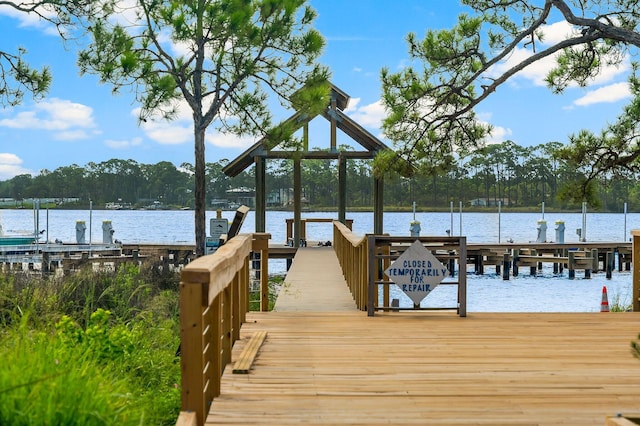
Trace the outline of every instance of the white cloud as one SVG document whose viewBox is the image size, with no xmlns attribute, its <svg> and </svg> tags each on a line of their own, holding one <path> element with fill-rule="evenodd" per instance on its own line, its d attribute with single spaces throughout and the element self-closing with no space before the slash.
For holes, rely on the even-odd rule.
<svg viewBox="0 0 640 426">
<path fill-rule="evenodd" d="M 59 132 L 53 135 L 55 140 L 61 140 L 68 141 L 88 139 L 90 136 L 86 131 L 77 129 L 79 130 L 71 130 Z"/>
<path fill-rule="evenodd" d="M 39 29 L 45 33 L 51 35 L 57 35 L 59 34 L 55 26 L 44 20 L 34 13 L 27 13 L 16 10 L 15 8 L 5 4 L 6 5 L 0 5 L 0 15 L 7 16 L 20 22 L 20 27 L 27 27 Z M 50 17 L 54 17 L 54 13 L 40 6 L 39 11 L 43 16 Z M 7 3 L 19 4 L 24 2 L 13 1 L 9 0 Z"/>
<path fill-rule="evenodd" d="M 376 101 L 376 102 L 358 107 L 359 100 L 358 98 L 353 107 L 350 104 L 348 109 L 350 117 L 362 126 L 377 129 L 381 129 L 383 120 L 386 116 L 386 112 L 381 100 Z"/>
<path fill-rule="evenodd" d="M 189 57 L 193 55 L 193 48 L 191 44 L 183 41 L 176 42 L 171 39 L 171 33 L 167 30 L 163 30 L 159 35 L 158 39 L 161 44 L 165 46 L 168 46 L 175 56 Z"/>
<path fill-rule="evenodd" d="M 350 98 L 348 102 L 347 107 L 344 111 L 347 115 L 348 114 L 357 110 L 357 107 L 360 102 L 361 98 Z"/>
<path fill-rule="evenodd" d="M 566 21 L 559 21 L 549 25 L 545 25 L 540 28 L 543 34 L 543 39 L 541 43 L 545 45 L 552 45 L 562 41 L 574 35 L 575 35 L 576 31 L 574 27 Z"/>
<path fill-rule="evenodd" d="M 500 127 L 502 126 L 493 126 L 491 134 L 486 137 L 483 142 L 488 145 L 493 144 L 499 144 L 509 139 L 512 134 L 512 130 L 508 128 Z"/>
<path fill-rule="evenodd" d="M 130 148 L 134 146 L 142 145 L 142 138 L 138 137 L 135 137 L 129 140 L 118 140 L 108 139 L 103 142 L 108 147 L 114 149 L 120 149 L 122 150 Z"/>
<path fill-rule="evenodd" d="M 499 126 L 493 125 L 490 121 L 493 114 L 485 112 L 486 113 L 477 113 L 477 122 L 482 125 L 492 125 L 492 130 L 491 134 L 487 135 L 483 141 L 483 143 L 489 145 L 494 144 L 498 144 L 502 143 L 506 140 L 508 140 L 513 133 L 511 129 Z"/>
<path fill-rule="evenodd" d="M 255 137 L 239 137 L 235 135 L 231 134 L 226 134 L 215 132 L 206 136 L 206 141 L 210 144 L 222 148 L 232 148 L 245 149 L 255 143 L 259 139 Z"/>
<path fill-rule="evenodd" d="M 193 139 L 193 127 L 192 123 L 186 123 L 183 121 L 176 121 L 166 122 L 149 120 L 148 122 L 142 123 L 141 127 L 147 136 L 151 139 L 163 145 L 176 145 L 185 143 Z"/>
<path fill-rule="evenodd" d="M 59 140 L 66 140 L 83 139 L 89 136 L 85 131 L 87 129 L 92 129 L 96 127 L 93 116 L 93 109 L 85 105 L 69 101 L 56 98 L 53 98 L 34 104 L 31 110 L 19 112 L 12 117 L 0 120 L 0 127 L 5 127 L 15 129 L 44 130 L 53 132 L 52 138 Z"/>
<path fill-rule="evenodd" d="M 575 32 L 574 28 L 565 21 L 560 21 L 549 25 L 545 25 L 540 28 L 543 35 L 542 41 L 538 40 L 537 42 L 539 46 L 537 50 L 542 50 L 541 45 L 544 48 L 558 43 L 571 37 Z M 536 85 L 541 86 L 546 86 L 545 79 L 550 69 L 554 67 L 556 63 L 557 54 L 546 57 L 535 62 L 527 67 L 517 75 L 531 81 Z M 532 55 L 532 51 L 521 48 L 516 48 L 513 54 L 504 62 L 496 66 L 496 71 L 502 73 L 519 63 L 525 60 Z"/>
<path fill-rule="evenodd" d="M 176 106 L 177 111 L 173 120 L 168 121 L 159 116 L 150 117 L 140 124 L 141 128 L 149 138 L 163 145 L 178 145 L 193 140 L 193 120 L 190 114 L 190 111 L 186 103 L 182 103 Z M 140 108 L 136 108 L 130 112 L 134 117 L 139 117 L 140 112 Z"/>
<path fill-rule="evenodd" d="M 16 155 L 11 153 L 0 153 L 0 180 L 5 180 L 10 179 L 18 175 L 23 174 L 33 174 L 33 172 L 29 170 L 22 167 L 23 160 Z"/>
<path fill-rule="evenodd" d="M 579 106 L 587 106 L 598 103 L 612 103 L 632 96 L 629 84 L 625 82 L 621 82 L 606 86 L 590 91 L 584 96 L 574 101 L 572 105 Z"/>
<path fill-rule="evenodd" d="M 558 53 L 541 59 L 531 64 L 517 74 L 518 77 L 528 80 L 538 86 L 546 86 L 545 78 L 550 70 L 556 66 L 556 60 Z M 546 25 L 541 27 L 543 35 L 542 41 L 537 41 L 538 46 L 537 51 L 541 50 L 575 35 L 576 29 L 565 21 L 561 21 L 550 25 Z M 516 48 L 508 58 L 492 67 L 486 75 L 491 78 L 495 78 L 533 55 L 531 49 Z M 630 69 L 630 61 L 627 56 L 619 66 L 605 66 L 591 82 L 592 85 L 597 85 L 606 84 L 612 81 L 621 75 L 627 74 Z M 509 84 L 517 84 L 517 80 L 511 80 Z"/>
<path fill-rule="evenodd" d="M 161 144 L 172 145 L 176 145 L 186 143 L 193 143 L 194 139 L 193 122 L 192 112 L 186 102 L 182 101 L 176 107 L 176 113 L 174 119 L 170 121 L 165 120 L 160 117 L 152 117 L 141 123 L 141 128 L 149 138 Z M 223 148 L 238 148 L 243 149 L 255 143 L 257 139 L 251 136 L 244 137 L 240 137 L 230 134 L 226 134 L 215 131 L 213 126 L 209 126 L 206 135 L 206 143 Z M 140 108 L 136 108 L 131 113 L 138 118 L 140 112 Z M 219 114 L 226 119 L 232 119 L 232 117 L 225 115 L 224 110 Z"/>
<path fill-rule="evenodd" d="M 518 73 L 517 76 L 529 80 L 538 86 L 545 86 L 546 84 L 544 80 L 546 77 L 549 71 L 555 64 L 555 56 L 549 56 L 533 63 Z M 499 63 L 494 66 L 488 71 L 487 76 L 491 78 L 496 78 L 515 66 L 522 62 L 531 56 L 531 52 L 528 50 L 520 48 L 516 48 L 510 56 L 506 60 Z M 509 82 L 513 84 L 513 80 Z"/>
<path fill-rule="evenodd" d="M 136 0 L 119 0 L 117 3 L 116 13 L 110 16 L 110 19 L 116 23 L 126 27 L 134 24 L 139 24 L 141 21 L 139 14 L 141 11 L 138 5 Z"/>
</svg>

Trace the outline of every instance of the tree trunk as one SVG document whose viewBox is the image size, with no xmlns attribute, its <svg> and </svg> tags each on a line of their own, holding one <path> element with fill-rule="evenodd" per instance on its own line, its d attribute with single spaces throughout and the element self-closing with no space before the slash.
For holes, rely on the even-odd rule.
<svg viewBox="0 0 640 426">
<path fill-rule="evenodd" d="M 195 184 L 194 192 L 195 200 L 195 230 L 196 252 L 196 257 L 202 257 L 205 253 L 206 221 L 206 185 L 205 162 L 205 137 L 206 127 L 199 126 L 194 122 L 195 152 L 195 174 L 194 178 Z"/>
</svg>

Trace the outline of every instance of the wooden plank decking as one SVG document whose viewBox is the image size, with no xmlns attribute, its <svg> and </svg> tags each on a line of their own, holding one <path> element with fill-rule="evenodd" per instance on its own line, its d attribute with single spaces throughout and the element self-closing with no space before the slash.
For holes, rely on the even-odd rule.
<svg viewBox="0 0 640 426">
<path fill-rule="evenodd" d="M 604 425 L 606 415 L 640 412 L 640 362 L 630 353 L 630 343 L 640 331 L 640 313 L 534 314 L 470 313 L 465 319 L 451 313 L 418 312 L 382 313 L 370 318 L 363 312 L 306 313 L 298 312 L 250 313 L 233 353 L 236 358 L 247 340 L 255 331 L 267 331 L 268 335 L 248 375 L 232 375 L 230 365 L 223 376 L 221 395 L 213 401 L 207 424 L 303 424 L 330 425 L 351 424 Z"/>
<path fill-rule="evenodd" d="M 470 313 L 464 318 L 450 312 L 380 312 L 374 318 L 355 309 L 342 279 L 331 248 L 310 248 L 299 251 L 276 304 L 277 312 L 250 312 L 222 379 L 220 396 L 214 399 L 206 424 L 285 425 L 407 424 L 426 425 L 605 425 L 605 416 L 640 413 L 640 360 L 633 358 L 629 344 L 640 334 L 640 313 Z M 232 374 L 233 362 L 241 357 L 244 348 L 257 332 L 266 332 L 266 338 L 247 374 Z"/>
<path fill-rule="evenodd" d="M 287 273 L 274 307 L 274 311 L 285 312 L 356 311 L 356 306 L 344 278 L 333 247 L 316 246 L 299 248 L 293 260 L 292 265 Z"/>
</svg>

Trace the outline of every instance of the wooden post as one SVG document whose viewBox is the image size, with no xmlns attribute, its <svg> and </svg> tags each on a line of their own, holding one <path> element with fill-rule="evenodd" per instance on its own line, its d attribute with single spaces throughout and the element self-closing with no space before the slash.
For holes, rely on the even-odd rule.
<svg viewBox="0 0 640 426">
<path fill-rule="evenodd" d="M 374 177 L 374 234 L 383 234 L 383 219 L 384 205 L 383 201 L 384 185 L 384 181 L 382 177 Z"/>
<path fill-rule="evenodd" d="M 634 312 L 640 312 L 640 230 L 631 230 L 632 238 L 632 262 L 633 266 L 632 277 L 632 308 Z"/>
<path fill-rule="evenodd" d="M 266 159 L 263 157 L 258 156 L 254 157 L 255 167 L 256 198 L 255 213 L 255 228 L 256 232 L 265 232 L 266 228 Z"/>
<path fill-rule="evenodd" d="M 341 154 L 338 159 L 338 219 L 341 223 L 345 224 L 346 218 L 347 181 L 346 177 L 347 173 L 347 169 L 346 165 L 347 161 Z M 333 118 L 331 122 L 335 121 Z"/>
<path fill-rule="evenodd" d="M 203 372 L 205 367 L 202 352 L 202 339 L 204 327 L 203 321 L 204 292 L 201 283 L 190 283 L 180 282 L 180 291 L 181 345 L 181 352 L 182 410 L 195 412 L 198 419 L 203 423 L 207 413 L 207 409 L 202 394 L 205 386 Z"/>
<path fill-rule="evenodd" d="M 231 362 L 232 358 L 233 332 L 232 318 L 233 314 L 233 296 L 232 285 L 226 287 L 222 292 L 222 348 L 221 354 L 222 360 L 222 370 L 223 372 L 227 364 Z"/>
<path fill-rule="evenodd" d="M 267 233 L 253 233 L 254 237 L 252 246 L 252 250 L 255 252 L 259 251 L 261 260 L 260 265 L 260 279 L 261 285 L 260 310 L 264 312 L 268 311 L 269 301 L 269 286 L 268 288 L 269 280 L 268 275 L 269 241 L 271 238 L 271 234 Z"/>
<path fill-rule="evenodd" d="M 467 251 L 466 248 L 466 237 L 460 237 L 459 240 L 460 244 L 459 247 L 460 265 L 461 271 L 458 275 L 458 282 L 459 280 L 458 289 L 458 313 L 460 317 L 466 317 L 467 301 L 467 292 L 466 275 L 462 267 L 462 262 L 466 262 Z"/>
<path fill-rule="evenodd" d="M 455 260 L 454 255 L 455 257 L 455 251 L 449 251 L 449 259 L 448 263 L 449 275 L 450 277 L 454 277 L 455 275 Z"/>
<path fill-rule="evenodd" d="M 293 229 L 294 219 L 286 219 L 286 242 L 285 242 L 288 246 L 290 241 L 293 242 L 293 236 L 294 238 Z"/>
<path fill-rule="evenodd" d="M 591 250 L 592 262 L 592 267 L 591 269 L 596 273 L 600 270 L 601 270 L 599 266 L 599 256 L 598 249 L 593 249 Z"/>
<path fill-rule="evenodd" d="M 502 273 L 503 280 L 509 280 L 509 274 L 510 268 L 509 261 L 510 263 L 509 257 L 509 253 L 504 253 L 503 256 L 503 275 Z"/>
<path fill-rule="evenodd" d="M 519 249 L 513 249 L 513 271 L 512 273 L 514 277 L 517 277 L 519 272 L 518 269 L 518 265 Z"/>
<path fill-rule="evenodd" d="M 536 266 L 534 263 L 534 266 L 530 266 L 530 275 L 535 276 L 536 274 Z M 532 249 L 531 252 L 531 256 L 536 256 L 537 254 L 535 249 Z"/>
<path fill-rule="evenodd" d="M 569 271 L 568 276 L 569 279 L 574 279 L 575 277 L 575 252 L 571 250 L 568 254 L 568 267 Z"/>
<path fill-rule="evenodd" d="M 301 160 L 297 158 L 293 160 L 294 162 L 294 168 L 293 172 L 294 182 L 294 237 L 293 235 L 294 242 L 293 247 L 300 247 L 301 231 L 301 199 L 302 195 L 301 172 Z"/>
<path fill-rule="evenodd" d="M 368 240 L 368 254 L 367 252 L 368 260 L 368 283 L 367 312 L 368 316 L 374 316 L 375 310 L 375 304 L 374 295 L 377 293 L 374 288 L 378 284 L 375 284 L 376 278 L 379 276 L 378 271 L 378 264 L 376 254 L 376 250 L 375 237 L 369 235 Z"/>
<path fill-rule="evenodd" d="M 615 255 L 613 251 L 610 251 L 606 252 L 606 262 L 605 260 L 606 266 L 606 278 L 611 280 L 612 276 L 612 272 L 614 268 L 615 259 Z"/>
<path fill-rule="evenodd" d="M 232 298 L 231 309 L 232 307 L 231 321 L 232 335 L 231 340 L 231 344 L 240 339 L 240 330 L 242 323 L 242 316 L 241 311 L 245 308 L 242 297 L 242 290 L 241 288 L 244 283 L 244 279 L 241 279 L 242 272 L 238 272 L 235 276 L 231 285 Z"/>
<path fill-rule="evenodd" d="M 381 252 L 385 257 L 382 262 L 382 269 L 381 267 L 382 272 L 380 278 L 387 280 L 389 279 L 383 271 L 387 270 L 391 263 L 390 255 L 391 251 L 391 247 L 388 244 L 381 248 Z M 383 302 L 385 306 L 389 306 L 390 302 L 390 286 L 385 285 L 383 289 Z M 375 296 L 377 301 L 378 293 L 378 286 L 376 286 L 376 291 Z"/>
</svg>

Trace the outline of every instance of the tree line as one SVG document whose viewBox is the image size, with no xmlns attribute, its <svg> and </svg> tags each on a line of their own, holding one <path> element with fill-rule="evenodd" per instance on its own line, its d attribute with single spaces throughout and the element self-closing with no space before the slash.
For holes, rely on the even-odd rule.
<svg viewBox="0 0 640 426">
<path fill-rule="evenodd" d="M 471 205 L 496 207 L 499 201 L 504 208 L 537 208 L 545 201 L 545 207 L 561 209 L 579 209 L 582 201 L 588 201 L 591 207 L 607 211 L 622 211 L 626 202 L 631 210 L 640 210 L 639 186 L 633 176 L 615 175 L 600 175 L 592 186 L 587 198 L 577 199 L 573 187 L 582 175 L 559 155 L 564 146 L 557 141 L 530 147 L 524 147 L 510 141 L 477 150 L 465 158 L 452 162 L 448 169 L 432 174 L 417 173 L 408 178 L 390 172 L 385 178 L 385 205 L 390 208 L 408 208 L 415 201 L 420 208 L 441 209 L 460 202 L 466 207 Z M 154 164 L 142 164 L 132 160 L 111 159 L 107 161 L 81 166 L 74 164 L 52 170 L 43 170 L 37 175 L 25 174 L 0 182 L 0 197 L 18 200 L 45 198 L 79 198 L 82 206 L 92 201 L 97 208 L 109 202 L 120 202 L 142 207 L 156 200 L 168 207 L 194 207 L 194 167 L 188 163 L 178 165 L 165 161 Z M 336 161 L 318 160 L 304 160 L 302 164 L 302 179 L 305 207 L 323 209 L 337 208 L 338 165 Z M 206 204 L 210 210 L 220 200 L 236 201 L 228 191 L 246 187 L 250 192 L 256 186 L 252 167 L 231 179 L 221 171 L 230 162 L 226 159 L 206 164 Z M 370 208 L 373 204 L 373 164 L 364 160 L 348 160 L 347 165 L 347 182 L 348 204 L 350 208 Z M 285 200 L 272 195 L 290 193 L 293 186 L 293 162 L 289 160 L 270 160 L 267 164 L 267 177 L 268 205 L 272 208 L 287 208 Z"/>
</svg>

